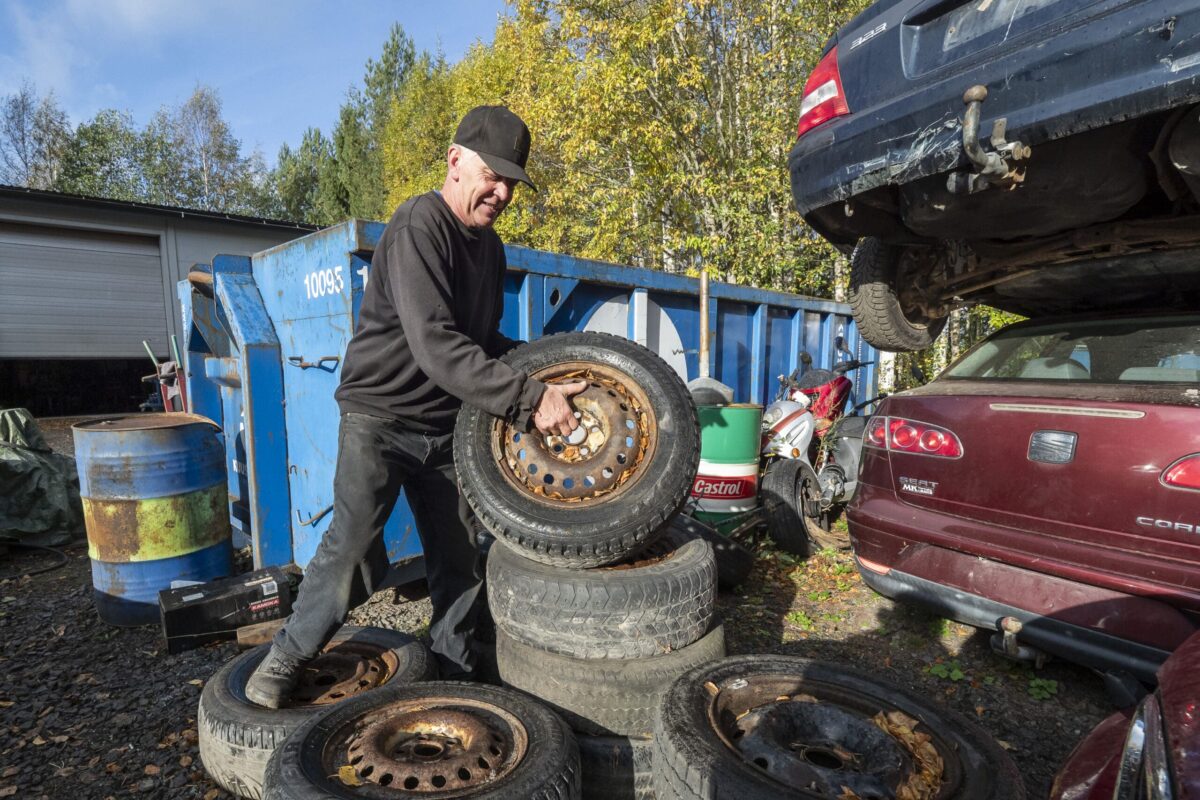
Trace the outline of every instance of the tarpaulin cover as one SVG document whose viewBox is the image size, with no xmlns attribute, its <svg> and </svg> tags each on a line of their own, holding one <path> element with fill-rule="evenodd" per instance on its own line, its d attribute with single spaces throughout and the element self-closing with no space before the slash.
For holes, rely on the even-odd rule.
<svg viewBox="0 0 1200 800">
<path fill-rule="evenodd" d="M 8 538 L 29 544 L 60 545 L 82 536 L 84 529 L 77 471 L 73 458 L 52 452 L 32 416 L 25 408 L 0 410 L 0 538 Z"/>
</svg>

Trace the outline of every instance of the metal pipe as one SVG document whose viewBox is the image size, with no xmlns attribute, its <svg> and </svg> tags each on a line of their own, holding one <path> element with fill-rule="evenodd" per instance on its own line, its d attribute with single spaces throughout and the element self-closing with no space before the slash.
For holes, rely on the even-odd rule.
<svg viewBox="0 0 1200 800">
<path fill-rule="evenodd" d="M 709 354 L 709 274 L 707 269 L 702 269 L 700 276 L 699 315 L 700 322 L 698 364 L 698 375 L 701 379 L 710 377 Z"/>
</svg>

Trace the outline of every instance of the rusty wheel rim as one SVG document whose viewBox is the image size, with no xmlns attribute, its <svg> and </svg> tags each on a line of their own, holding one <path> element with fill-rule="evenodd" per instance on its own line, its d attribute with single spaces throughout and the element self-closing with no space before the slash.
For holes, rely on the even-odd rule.
<svg viewBox="0 0 1200 800">
<path fill-rule="evenodd" d="M 822 797 L 839 798 L 846 787 L 863 800 L 889 800 L 898 796 L 929 800 L 943 797 L 947 788 L 957 786 L 962 776 L 958 760 L 941 756 L 953 750 L 933 731 L 924 731 L 939 756 L 935 780 L 920 779 L 920 758 L 913 746 L 872 721 L 875 716 L 892 712 L 895 708 L 874 698 L 829 684 L 817 684 L 797 676 L 772 674 L 749 676 L 729 681 L 722 687 L 706 683 L 710 701 L 706 716 L 719 740 L 745 762 L 784 785 L 809 787 Z"/>
<path fill-rule="evenodd" d="M 291 695 L 289 706 L 293 708 L 334 704 L 388 682 L 397 672 L 399 663 L 396 654 L 389 649 L 360 642 L 345 641 L 331 645 L 303 668 L 300 679 Z"/>
<path fill-rule="evenodd" d="M 526 754 L 529 742 L 527 730 L 513 714 L 490 703 L 462 698 L 430 697 L 392 703 L 369 713 L 353 724 L 350 735 L 328 764 L 343 783 L 351 786 L 369 784 L 389 788 L 405 795 L 456 796 L 501 779 L 513 771 Z M 346 770 L 353 771 L 353 780 L 347 780 Z"/>
<path fill-rule="evenodd" d="M 500 420 L 493 427 L 493 455 L 509 484 L 543 504 L 560 507 L 586 505 L 612 500 L 640 481 L 655 450 L 659 428 L 649 397 L 626 372 L 597 363 L 572 362 L 549 367 L 531 374 L 534 379 L 553 384 L 585 379 L 589 385 L 585 391 L 571 398 L 582 433 L 567 437 L 522 431 Z"/>
</svg>

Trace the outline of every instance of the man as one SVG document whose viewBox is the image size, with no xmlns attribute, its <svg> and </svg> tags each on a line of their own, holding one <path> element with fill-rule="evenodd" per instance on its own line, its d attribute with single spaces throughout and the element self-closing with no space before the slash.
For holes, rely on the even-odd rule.
<svg viewBox="0 0 1200 800">
<path fill-rule="evenodd" d="M 543 433 L 569 434 L 578 425 L 568 398 L 586 388 L 586 382 L 547 386 L 495 359 L 516 344 L 499 333 L 505 264 L 502 242 L 491 226 L 509 203 L 518 180 L 535 188 L 525 170 L 531 140 L 527 126 L 503 106 L 480 106 L 463 117 L 448 153 L 443 189 L 413 198 L 396 209 L 375 250 L 355 333 L 348 347 L 337 397 L 342 412 L 331 524 L 309 565 L 291 616 L 246 686 L 246 696 L 255 703 L 276 709 L 285 703 L 302 670 L 343 623 L 349 610 L 367 600 L 387 574 L 388 562 L 381 533 L 402 487 L 412 510 L 423 548 L 433 610 L 430 631 L 443 678 L 471 679 L 475 665 L 471 646 L 483 580 L 470 510 L 459 495 L 451 450 L 454 419 L 463 400 L 522 427 L 531 421 Z"/>
</svg>

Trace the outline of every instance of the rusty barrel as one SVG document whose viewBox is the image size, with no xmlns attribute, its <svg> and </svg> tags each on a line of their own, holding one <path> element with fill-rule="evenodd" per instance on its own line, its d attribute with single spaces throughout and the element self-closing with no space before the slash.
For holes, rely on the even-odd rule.
<svg viewBox="0 0 1200 800">
<path fill-rule="evenodd" d="M 72 427 L 91 562 L 95 605 L 101 619 L 113 625 L 130 626 L 156 623 L 159 619 L 158 592 L 177 580 L 206 581 L 231 574 L 232 556 L 224 452 L 217 425 L 198 415 L 173 413 L 140 415 L 88 421 Z"/>
</svg>

